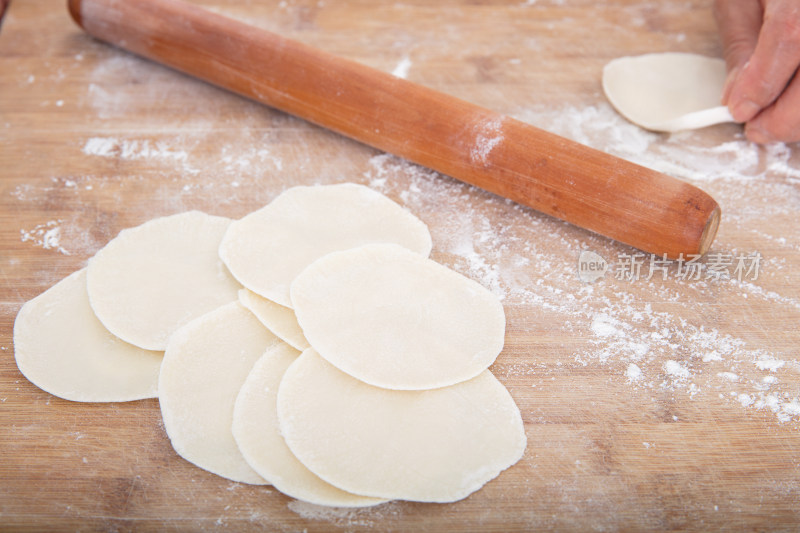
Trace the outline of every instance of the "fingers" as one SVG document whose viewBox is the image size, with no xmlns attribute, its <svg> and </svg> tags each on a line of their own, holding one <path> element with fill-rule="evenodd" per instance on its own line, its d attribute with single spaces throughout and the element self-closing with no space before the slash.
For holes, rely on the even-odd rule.
<svg viewBox="0 0 800 533">
<path fill-rule="evenodd" d="M 720 32 L 728 74 L 722 97 L 722 104 L 726 105 L 733 83 L 740 70 L 749 59 L 756 47 L 762 24 L 762 8 L 759 0 L 716 0 L 714 4 L 714 14 Z"/>
<path fill-rule="evenodd" d="M 733 116 L 737 121 L 748 122 L 760 112 L 771 104 L 779 97 L 795 74 L 800 63 L 800 3 L 795 0 L 765 0 L 763 23 L 756 46 L 748 62 L 741 67 L 730 87 L 727 102 Z"/>
<path fill-rule="evenodd" d="M 745 131 L 747 138 L 752 141 L 761 144 L 779 141 L 789 143 L 800 141 L 800 76 L 796 76 L 774 104 L 766 109 L 745 125 Z"/>
</svg>

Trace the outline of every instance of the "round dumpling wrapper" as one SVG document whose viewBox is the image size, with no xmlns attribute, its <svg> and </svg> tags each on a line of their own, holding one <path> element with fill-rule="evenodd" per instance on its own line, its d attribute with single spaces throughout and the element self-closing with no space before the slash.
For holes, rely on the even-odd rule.
<svg viewBox="0 0 800 533">
<path fill-rule="evenodd" d="M 291 286 L 291 296 L 298 321 L 310 345 L 323 357 L 339 369 L 367 383 L 384 388 L 407 390 L 426 389 L 451 385 L 474 377 L 491 365 L 504 346 L 505 317 L 502 305 L 496 296 L 476 282 L 429 259 L 393 244 L 371 244 L 344 251 L 332 253 L 314 262 L 297 277 Z"/>
<path fill-rule="evenodd" d="M 603 70 L 602 83 L 605 94 L 617 111 L 633 123 L 652 131 L 676 131 L 700 128 L 722 122 L 734 121 L 727 108 L 719 104 L 727 74 L 724 60 L 695 54 L 670 52 L 618 58 L 608 63 Z"/>
<path fill-rule="evenodd" d="M 171 334 L 189 321 L 224 304 L 237 300 L 240 286 L 230 274 L 218 256 L 218 246 L 231 221 L 227 218 L 214 216 L 195 211 L 153 219 L 139 226 L 123 230 L 88 262 L 87 284 L 91 305 L 96 315 L 109 331 L 128 342 L 146 349 L 164 350 Z"/>
<path fill-rule="evenodd" d="M 49 393 L 67 400 L 86 402 L 113 402 L 137 400 L 157 396 L 157 385 L 162 356 L 161 352 L 148 351 L 129 344 L 111 334 L 95 316 L 90 306 L 86 286 L 86 270 L 82 269 L 65 278 L 40 295 L 25 303 L 18 313 L 14 326 L 14 345 L 16 362 L 21 372 L 28 380 Z"/>
</svg>

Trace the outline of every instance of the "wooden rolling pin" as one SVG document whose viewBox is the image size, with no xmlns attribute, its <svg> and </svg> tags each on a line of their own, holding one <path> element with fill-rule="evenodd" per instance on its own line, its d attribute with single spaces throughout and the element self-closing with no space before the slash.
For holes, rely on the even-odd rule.
<svg viewBox="0 0 800 533">
<path fill-rule="evenodd" d="M 719 205 L 708 194 L 687 183 L 593 149 L 484 108 L 177 0 L 69 0 L 69 8 L 74 20 L 92 36 L 263 103 L 535 209 L 651 253 L 675 258 L 682 254 L 705 254 L 716 233 L 720 216 Z"/>
</svg>

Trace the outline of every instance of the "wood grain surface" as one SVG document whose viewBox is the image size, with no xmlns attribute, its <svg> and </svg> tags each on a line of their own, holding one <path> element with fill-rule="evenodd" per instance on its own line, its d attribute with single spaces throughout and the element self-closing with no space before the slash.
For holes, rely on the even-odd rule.
<svg viewBox="0 0 800 533">
<path fill-rule="evenodd" d="M 405 2 L 274 0 L 201 0 L 199 5 L 458 97 L 695 184 L 719 200 L 724 218 L 699 280 L 686 275 L 686 264 L 664 265 L 629 248 L 110 47 L 87 36 L 70 19 L 64 1 L 20 0 L 11 3 L 0 30 L 0 460 L 0 529 L 11 531 L 69 530 L 94 531 L 267 531 L 796 530 L 800 525 L 800 418 L 797 323 L 800 318 L 800 155 L 796 146 L 757 147 L 744 141 L 739 126 L 727 125 L 674 135 L 646 133 L 617 116 L 599 89 L 602 65 L 617 56 L 661 51 L 690 51 L 719 57 L 721 52 L 708 0 L 679 2 L 556 0 Z M 164 432 L 157 401 L 83 405 L 54 398 L 28 382 L 15 367 L 12 322 L 21 305 L 79 267 L 122 229 L 158 216 L 194 209 L 237 218 L 261 206 L 290 186 L 343 182 L 364 183 L 397 201 L 429 224 L 434 240 L 433 257 L 483 284 L 502 297 L 508 319 L 506 347 L 492 368 L 520 406 L 529 441 L 524 459 L 467 499 L 446 505 L 393 502 L 368 510 L 322 509 L 296 502 L 272 489 L 230 482 L 194 467 L 174 454 Z M 578 279 L 578 257 L 586 249 L 606 259 L 611 271 L 591 285 Z M 760 271 L 735 271 L 737 258 L 755 262 Z M 731 278 L 713 279 L 725 267 Z"/>
</svg>

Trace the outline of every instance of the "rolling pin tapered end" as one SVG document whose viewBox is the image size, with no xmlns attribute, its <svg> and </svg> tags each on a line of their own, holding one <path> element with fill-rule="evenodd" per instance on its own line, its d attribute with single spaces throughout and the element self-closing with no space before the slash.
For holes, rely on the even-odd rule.
<svg viewBox="0 0 800 533">
<path fill-rule="evenodd" d="M 698 254 L 702 256 L 706 254 L 716 236 L 721 216 L 721 210 L 718 205 L 712 212 L 706 224 L 700 239 Z"/>
</svg>

